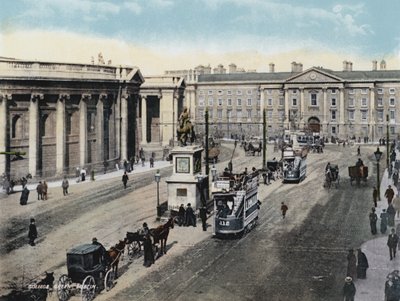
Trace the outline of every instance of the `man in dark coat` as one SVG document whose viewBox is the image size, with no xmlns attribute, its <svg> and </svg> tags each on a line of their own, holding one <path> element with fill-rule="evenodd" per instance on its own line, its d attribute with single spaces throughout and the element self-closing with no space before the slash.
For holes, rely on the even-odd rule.
<svg viewBox="0 0 400 301">
<path fill-rule="evenodd" d="M 384 195 L 387 199 L 388 205 L 391 204 L 394 196 L 394 191 L 391 187 L 391 186 L 390 184 L 385 192 L 385 195 Z"/>
<path fill-rule="evenodd" d="M 35 219 L 31 217 L 30 222 L 28 236 L 29 240 L 29 244 L 32 246 L 35 246 L 34 240 L 37 238 L 38 232 L 37 234 L 37 229 L 35 223 Z"/>
<path fill-rule="evenodd" d="M 354 249 L 350 249 L 348 254 L 347 257 L 348 262 L 347 271 L 347 276 L 352 277 L 350 278 L 355 279 L 357 275 L 357 260 L 353 250 Z"/>
<path fill-rule="evenodd" d="M 376 187 L 374 187 L 373 192 L 373 198 L 374 206 L 377 207 L 378 193 L 378 191 Z"/>
<path fill-rule="evenodd" d="M 186 218 L 186 226 L 190 226 L 191 225 L 195 227 L 196 227 L 196 219 L 194 213 L 193 208 L 192 208 L 190 203 L 188 203 L 187 206 L 185 214 Z"/>
<path fill-rule="evenodd" d="M 211 213 L 208 211 L 206 206 L 204 205 L 200 208 L 200 212 L 199 212 L 202 223 L 202 227 L 203 231 L 206 231 L 207 229 L 207 222 L 206 224 L 207 218 L 207 214 Z"/>
<path fill-rule="evenodd" d="M 371 213 L 369 214 L 369 218 L 370 222 L 371 232 L 373 235 L 377 234 L 377 222 L 378 218 L 376 212 L 375 214 L 375 209 L 373 206 L 371 209 Z"/>
<path fill-rule="evenodd" d="M 392 203 L 388 206 L 387 210 L 388 218 L 388 226 L 390 227 L 394 227 L 396 211 L 394 208 Z"/>
<path fill-rule="evenodd" d="M 146 267 L 150 267 L 155 262 L 153 250 L 152 246 L 152 242 L 151 237 L 149 233 L 147 233 L 144 238 L 145 238 L 143 243 L 144 251 L 144 264 L 142 264 Z"/>
<path fill-rule="evenodd" d="M 111 263 L 111 258 L 110 258 L 108 253 L 104 246 L 99 242 L 98 241 L 96 237 L 95 237 L 93 238 L 92 239 L 92 244 L 100 246 L 100 251 L 102 259 L 103 257 L 103 262 L 107 263 L 105 264 L 107 265 Z"/>
<path fill-rule="evenodd" d="M 25 185 L 21 193 L 20 200 L 20 205 L 26 205 L 28 201 L 29 195 L 30 192 L 26 186 Z"/>
<path fill-rule="evenodd" d="M 392 227 L 391 233 L 388 237 L 387 246 L 389 247 L 390 259 L 391 260 L 396 257 L 396 250 L 399 239 L 398 235 L 395 233 L 395 229 L 393 228 Z"/>
<path fill-rule="evenodd" d="M 349 276 L 345 278 L 345 283 L 343 287 L 343 293 L 344 301 L 354 301 L 354 298 L 356 293 L 356 289 L 351 277 L 350 278 Z"/>
<path fill-rule="evenodd" d="M 127 187 L 127 183 L 128 179 L 129 179 L 126 171 L 125 170 L 123 177 L 122 175 L 122 180 L 124 187 L 125 190 Z"/>
<path fill-rule="evenodd" d="M 380 232 L 383 234 L 385 234 L 387 230 L 387 226 L 388 216 L 386 212 L 386 209 L 382 209 L 382 211 L 380 215 L 381 222 L 380 225 Z"/>
<path fill-rule="evenodd" d="M 178 211 L 178 225 L 180 226 L 185 225 L 185 209 L 183 204 L 181 204 Z"/>
<path fill-rule="evenodd" d="M 365 254 L 360 250 L 362 249 L 358 249 L 357 258 L 358 261 L 357 266 L 357 278 L 360 279 L 366 279 L 366 272 L 369 266 L 367 258 Z"/>
</svg>

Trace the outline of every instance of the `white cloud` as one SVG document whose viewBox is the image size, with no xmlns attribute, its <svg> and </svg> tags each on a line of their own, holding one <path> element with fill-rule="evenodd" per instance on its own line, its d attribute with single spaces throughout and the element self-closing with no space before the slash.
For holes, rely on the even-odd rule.
<svg viewBox="0 0 400 301">
<path fill-rule="evenodd" d="M 134 13 L 138 15 L 142 12 L 142 7 L 135 1 L 127 1 L 123 3 L 123 7 Z"/>
</svg>

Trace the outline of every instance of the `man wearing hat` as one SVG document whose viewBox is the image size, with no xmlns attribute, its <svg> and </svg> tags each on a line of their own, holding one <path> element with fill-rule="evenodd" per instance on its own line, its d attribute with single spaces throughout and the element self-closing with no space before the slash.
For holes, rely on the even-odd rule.
<svg viewBox="0 0 400 301">
<path fill-rule="evenodd" d="M 371 232 L 373 235 L 377 234 L 377 222 L 378 218 L 376 212 L 375 214 L 375 209 L 373 206 L 371 209 L 371 213 L 369 214 L 369 218 L 370 222 Z"/>
<path fill-rule="evenodd" d="M 103 245 L 99 242 L 98 241 L 96 237 L 93 237 L 92 240 L 92 244 L 100 246 L 100 252 L 103 259 L 103 260 L 106 264 L 111 263 L 110 257 L 109 257 L 108 253 Z"/>
<path fill-rule="evenodd" d="M 194 214 L 193 208 L 192 208 L 190 203 L 188 203 L 187 206 L 185 215 L 186 217 L 186 226 L 192 226 L 196 227 L 196 218 Z"/>
<path fill-rule="evenodd" d="M 389 234 L 387 244 L 389 248 L 390 257 L 390 261 L 391 260 L 396 257 L 396 251 L 397 245 L 399 241 L 399 237 L 398 236 L 395 232 L 395 229 L 393 228 L 392 227 L 391 234 Z"/>
<path fill-rule="evenodd" d="M 28 236 L 29 239 L 29 243 L 31 246 L 35 246 L 34 240 L 37 238 L 37 229 L 35 223 L 35 219 L 31 217 L 30 222 Z"/>
<path fill-rule="evenodd" d="M 356 289 L 351 277 L 347 276 L 345 279 L 345 283 L 343 287 L 343 293 L 344 301 L 354 301 L 354 298 L 356 293 Z"/>
<path fill-rule="evenodd" d="M 392 202 L 394 195 L 394 191 L 391 187 L 391 185 L 388 185 L 387 191 L 386 189 L 384 196 L 387 198 L 388 205 L 390 205 Z"/>
</svg>

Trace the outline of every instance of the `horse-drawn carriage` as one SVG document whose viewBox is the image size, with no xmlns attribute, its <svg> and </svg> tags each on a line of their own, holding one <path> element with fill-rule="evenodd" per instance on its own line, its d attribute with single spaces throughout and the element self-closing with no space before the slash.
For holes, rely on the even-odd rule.
<svg viewBox="0 0 400 301">
<path fill-rule="evenodd" d="M 368 172 L 368 167 L 363 165 L 359 166 L 355 165 L 357 166 L 352 166 L 348 167 L 348 169 L 350 180 L 350 184 L 353 185 L 353 181 L 356 181 L 356 185 L 360 185 L 361 180 L 362 181 L 366 183 L 367 182 Z"/>
<path fill-rule="evenodd" d="M 81 297 L 83 301 L 89 301 L 94 299 L 96 293 L 104 288 L 108 291 L 112 288 L 114 281 L 114 270 L 108 267 L 111 266 L 106 262 L 106 258 L 104 252 L 104 247 L 96 244 L 83 244 L 70 249 L 67 253 L 67 266 L 68 274 L 61 275 L 58 281 L 57 290 L 58 299 L 61 301 L 65 301 L 69 299 L 69 297 L 80 291 Z"/>
<path fill-rule="evenodd" d="M 339 173 L 339 169 L 338 165 L 334 164 L 330 164 L 328 168 L 327 168 L 325 172 L 325 176 L 324 187 L 330 189 L 332 186 L 333 185 L 337 188 L 339 187 L 340 177 Z"/>
</svg>

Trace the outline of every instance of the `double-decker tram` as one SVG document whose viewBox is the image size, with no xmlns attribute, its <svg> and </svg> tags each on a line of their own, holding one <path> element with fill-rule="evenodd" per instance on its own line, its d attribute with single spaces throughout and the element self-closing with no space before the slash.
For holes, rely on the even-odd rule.
<svg viewBox="0 0 400 301">
<path fill-rule="evenodd" d="M 219 177 L 214 183 L 212 190 L 215 216 L 214 217 L 213 234 L 216 236 L 221 236 L 231 234 L 242 234 L 252 229 L 256 224 L 261 203 L 258 199 L 258 187 L 259 175 L 257 171 L 250 174 L 233 174 L 225 172 L 223 176 Z"/>
</svg>

